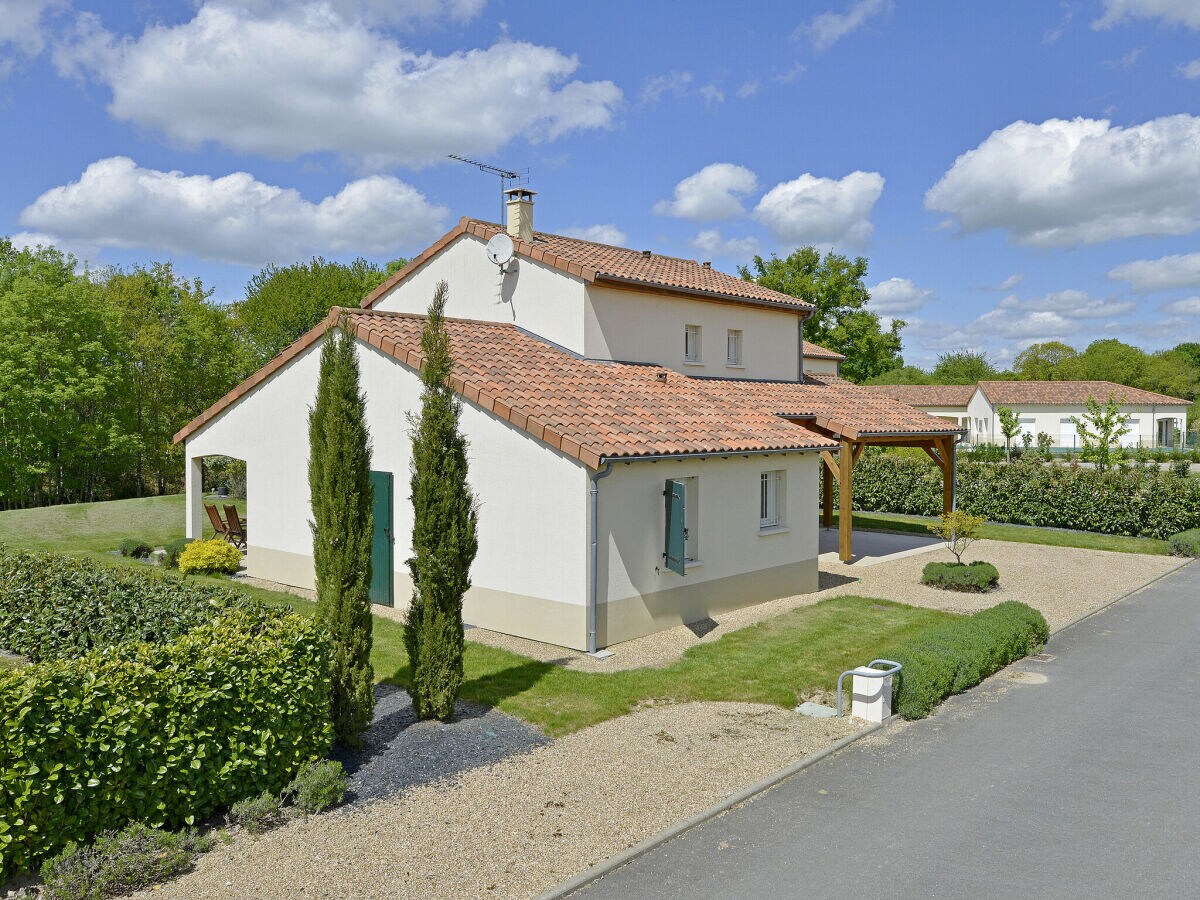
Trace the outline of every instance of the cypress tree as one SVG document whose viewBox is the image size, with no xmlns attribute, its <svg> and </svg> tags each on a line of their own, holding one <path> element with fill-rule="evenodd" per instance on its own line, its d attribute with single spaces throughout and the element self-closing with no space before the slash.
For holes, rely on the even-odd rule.
<svg viewBox="0 0 1200 900">
<path fill-rule="evenodd" d="M 373 491 L 370 478 L 371 447 L 365 421 L 365 399 L 359 387 L 359 372 L 352 326 L 343 321 L 341 327 L 327 331 L 322 345 L 320 373 L 316 402 L 310 413 L 310 451 L 309 478 L 313 516 L 312 528 L 317 592 L 317 618 L 333 637 L 331 714 L 337 740 L 350 746 L 360 746 L 362 733 L 371 725 L 374 709 L 373 671 L 370 661 L 372 626 L 369 592 L 371 577 L 371 545 L 373 530 Z"/>
<path fill-rule="evenodd" d="M 404 635 L 411 668 L 411 692 L 415 713 L 420 719 L 435 718 L 445 721 L 451 719 L 463 678 L 463 598 L 470 585 L 469 570 L 477 551 L 477 511 L 474 497 L 468 486 L 467 441 L 458 428 L 462 402 L 448 385 L 453 362 L 443 315 L 449 289 L 443 280 L 437 286 L 420 341 L 425 362 L 421 372 L 423 387 L 420 416 L 410 416 L 412 431 L 411 494 L 414 512 L 413 557 L 408 562 L 414 587 Z"/>
</svg>

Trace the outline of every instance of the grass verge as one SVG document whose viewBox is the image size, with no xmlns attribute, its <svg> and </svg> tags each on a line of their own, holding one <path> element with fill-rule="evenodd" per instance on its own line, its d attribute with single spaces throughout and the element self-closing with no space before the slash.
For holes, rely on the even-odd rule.
<svg viewBox="0 0 1200 900">
<path fill-rule="evenodd" d="M 985 539 L 1097 550 L 1154 555 L 1171 555 L 1169 542 L 1156 539 L 993 523 L 982 524 L 979 530 L 979 537 Z M 929 535 L 925 524 L 935 519 L 908 515 L 870 512 L 853 514 L 853 522 L 855 529 L 896 531 Z M 834 514 L 835 527 L 839 517 Z"/>
</svg>

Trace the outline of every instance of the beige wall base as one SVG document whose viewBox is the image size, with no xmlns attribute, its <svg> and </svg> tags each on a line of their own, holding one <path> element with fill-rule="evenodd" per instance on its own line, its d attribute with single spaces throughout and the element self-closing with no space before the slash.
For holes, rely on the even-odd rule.
<svg viewBox="0 0 1200 900">
<path fill-rule="evenodd" d="M 733 610 L 785 597 L 817 591 L 819 578 L 817 559 L 813 559 L 702 582 L 685 583 L 687 576 L 682 576 L 680 587 L 643 596 L 636 596 L 599 605 L 597 615 L 597 629 L 599 646 L 608 646 Z"/>
<path fill-rule="evenodd" d="M 598 646 L 605 647 L 743 607 L 818 590 L 818 562 L 814 559 L 703 582 L 683 583 L 680 587 L 644 596 L 637 596 L 600 604 L 597 613 Z M 578 650 L 586 650 L 587 620 L 586 606 L 508 593 L 476 586 L 471 588 L 464 601 L 464 621 L 477 627 Z M 315 579 L 312 557 L 259 547 L 249 547 L 246 567 L 250 576 L 313 590 Z M 395 572 L 396 609 L 406 608 L 413 588 L 407 573 Z"/>
</svg>

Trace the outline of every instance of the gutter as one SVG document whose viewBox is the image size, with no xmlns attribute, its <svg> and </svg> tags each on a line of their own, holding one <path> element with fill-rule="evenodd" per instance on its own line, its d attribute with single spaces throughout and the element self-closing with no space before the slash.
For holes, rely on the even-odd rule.
<svg viewBox="0 0 1200 900">
<path fill-rule="evenodd" d="M 596 654 L 598 650 L 597 643 L 598 566 L 598 481 L 612 473 L 612 460 L 605 460 L 603 469 L 593 472 L 590 476 L 590 523 L 588 599 L 587 614 L 587 653 Z"/>
<path fill-rule="evenodd" d="M 599 284 L 608 283 L 638 287 L 668 294 L 679 294 L 720 301 L 746 304 L 777 310 L 788 310 L 801 313 L 806 317 L 812 314 L 814 308 L 799 300 L 790 304 L 783 301 L 770 301 L 738 296 L 719 292 L 644 281 L 639 279 L 618 276 L 597 272 L 593 282 Z"/>
<path fill-rule="evenodd" d="M 838 449 L 836 445 L 830 446 L 743 450 L 726 450 L 706 452 L 695 452 L 672 454 L 660 454 L 623 457 L 601 457 L 600 461 L 607 466 L 615 462 L 631 463 L 642 461 L 686 460 L 690 459 L 727 458 L 742 456 L 815 452 Z"/>
</svg>

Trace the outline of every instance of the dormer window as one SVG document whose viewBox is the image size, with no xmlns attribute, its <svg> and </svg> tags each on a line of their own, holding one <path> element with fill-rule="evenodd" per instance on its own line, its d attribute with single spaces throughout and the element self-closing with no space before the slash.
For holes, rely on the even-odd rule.
<svg viewBox="0 0 1200 900">
<path fill-rule="evenodd" d="M 736 329 L 729 329 L 727 332 L 727 365 L 733 367 L 740 367 L 743 365 L 742 354 L 742 345 L 743 331 Z"/>
<path fill-rule="evenodd" d="M 684 358 L 684 362 L 697 364 L 701 362 L 701 325 L 685 325 Z"/>
</svg>

